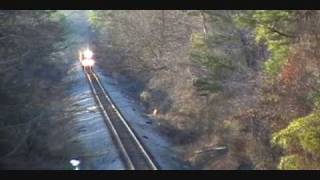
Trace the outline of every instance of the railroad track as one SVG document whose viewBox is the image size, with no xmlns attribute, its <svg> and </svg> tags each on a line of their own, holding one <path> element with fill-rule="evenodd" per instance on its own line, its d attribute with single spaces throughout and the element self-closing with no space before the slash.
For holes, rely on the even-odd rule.
<svg viewBox="0 0 320 180">
<path fill-rule="evenodd" d="M 130 126 L 117 107 L 110 97 L 110 96 L 104 88 L 101 82 L 95 72 L 91 69 L 92 70 L 84 70 L 87 78 L 89 82 L 92 92 L 97 103 L 101 111 L 107 126 L 110 130 L 112 135 L 113 140 L 117 146 L 120 152 L 122 158 L 125 164 L 127 169 L 132 170 L 159 170 L 158 166 L 151 156 L 143 143 Z"/>
</svg>

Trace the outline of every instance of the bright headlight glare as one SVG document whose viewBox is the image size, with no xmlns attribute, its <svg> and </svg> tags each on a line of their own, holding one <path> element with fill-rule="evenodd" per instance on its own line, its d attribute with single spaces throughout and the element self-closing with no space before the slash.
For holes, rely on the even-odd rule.
<svg viewBox="0 0 320 180">
<path fill-rule="evenodd" d="M 92 58 L 93 54 L 94 53 L 90 50 L 88 49 L 84 51 L 83 54 L 84 54 L 84 58 L 88 59 Z"/>
<path fill-rule="evenodd" d="M 93 59 L 86 59 L 82 61 L 82 65 L 85 66 L 93 66 L 95 62 Z"/>
</svg>

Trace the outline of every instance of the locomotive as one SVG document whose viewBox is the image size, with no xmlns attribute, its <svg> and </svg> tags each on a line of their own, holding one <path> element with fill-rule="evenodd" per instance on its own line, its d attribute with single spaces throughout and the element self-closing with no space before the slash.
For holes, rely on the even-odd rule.
<svg viewBox="0 0 320 180">
<path fill-rule="evenodd" d="M 79 59 L 84 70 L 87 71 L 92 71 L 92 67 L 95 63 L 94 59 L 93 58 L 93 53 L 88 47 L 87 49 L 83 51 L 79 51 Z"/>
</svg>

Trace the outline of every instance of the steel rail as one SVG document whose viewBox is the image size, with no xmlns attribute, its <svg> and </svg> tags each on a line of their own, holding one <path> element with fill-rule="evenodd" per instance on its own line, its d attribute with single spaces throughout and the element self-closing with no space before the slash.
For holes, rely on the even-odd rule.
<svg viewBox="0 0 320 180">
<path fill-rule="evenodd" d="M 158 170 L 158 166 L 151 157 L 151 156 L 146 149 L 143 144 L 128 123 L 118 108 L 112 100 L 110 96 L 104 88 L 100 80 L 94 71 L 92 69 L 88 71 L 84 70 L 92 91 L 92 92 L 105 120 L 107 126 L 111 131 L 112 136 L 120 151 L 123 159 L 128 169 L 133 170 Z"/>
</svg>

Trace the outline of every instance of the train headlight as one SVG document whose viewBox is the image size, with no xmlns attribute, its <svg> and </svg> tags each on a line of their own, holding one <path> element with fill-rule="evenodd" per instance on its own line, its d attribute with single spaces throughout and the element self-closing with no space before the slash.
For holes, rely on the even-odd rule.
<svg viewBox="0 0 320 180">
<path fill-rule="evenodd" d="M 82 65 L 85 66 L 93 66 L 95 63 L 96 62 L 92 59 L 85 59 L 82 61 Z"/>
<path fill-rule="evenodd" d="M 83 54 L 85 59 L 91 59 L 93 56 L 93 52 L 91 50 L 87 49 L 83 52 Z"/>
</svg>

